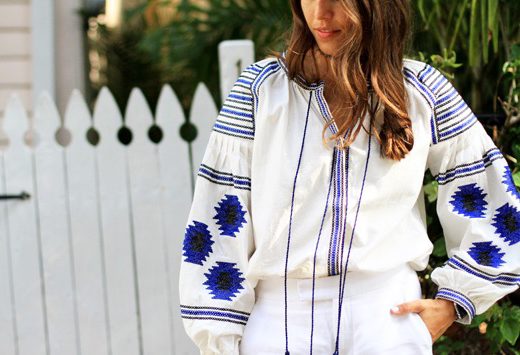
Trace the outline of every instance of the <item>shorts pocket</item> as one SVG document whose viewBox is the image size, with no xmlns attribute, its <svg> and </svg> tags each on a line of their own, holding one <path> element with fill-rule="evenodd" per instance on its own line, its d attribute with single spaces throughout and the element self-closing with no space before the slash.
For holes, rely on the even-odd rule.
<svg viewBox="0 0 520 355">
<path fill-rule="evenodd" d="M 419 331 L 422 335 L 423 339 L 425 339 L 428 343 L 428 344 L 432 345 L 433 343 L 431 335 L 425 323 L 422 319 L 420 315 L 417 313 L 410 313 L 410 314 L 414 320 L 415 319 L 416 326 Z"/>
</svg>

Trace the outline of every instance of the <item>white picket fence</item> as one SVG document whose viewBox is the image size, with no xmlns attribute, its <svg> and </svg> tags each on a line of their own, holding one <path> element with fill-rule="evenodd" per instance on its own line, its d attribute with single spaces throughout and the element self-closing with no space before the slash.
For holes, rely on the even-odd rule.
<svg viewBox="0 0 520 355">
<path fill-rule="evenodd" d="M 182 241 L 192 196 L 191 179 L 201 160 L 218 110 L 204 85 L 198 84 L 189 119 L 198 129 L 197 139 L 192 143 L 193 161 L 190 168 L 188 144 L 180 138 L 179 130 L 185 118 L 177 97 L 169 86 L 163 87 L 154 118 L 141 91 L 133 89 L 123 118 L 110 91 L 102 89 L 91 115 L 80 92 L 73 92 L 63 119 L 64 125 L 71 133 L 70 143 L 65 147 L 57 143 L 55 135 L 60 125 L 60 117 L 52 100 L 44 94 L 35 107 L 32 122 L 32 146 L 26 145 L 24 136 L 29 128 L 29 120 L 20 100 L 14 96 L 7 104 L 2 128 L 9 144 L 0 151 L 0 195 L 28 193 L 31 198 L 0 200 L 0 355 L 125 355 L 142 354 L 159 355 L 196 354 L 195 347 L 184 334 L 178 308 L 178 269 L 180 265 Z M 236 78 L 236 65 L 231 76 L 231 65 L 221 63 L 221 72 L 228 76 L 222 90 L 226 93 Z M 117 141 L 117 133 L 123 123 L 134 134 L 131 143 L 126 146 Z M 238 56 L 244 59 L 243 68 L 252 60 L 251 48 L 242 49 L 227 55 L 235 63 Z M 161 128 L 164 138 L 157 144 L 150 142 L 147 131 L 154 123 Z M 101 139 L 95 147 L 86 140 L 86 131 L 93 126 L 99 133 Z"/>
</svg>

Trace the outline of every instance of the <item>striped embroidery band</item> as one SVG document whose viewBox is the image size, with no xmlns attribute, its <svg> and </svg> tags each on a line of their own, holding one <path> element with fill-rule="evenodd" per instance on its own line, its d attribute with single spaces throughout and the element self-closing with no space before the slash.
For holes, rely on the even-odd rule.
<svg viewBox="0 0 520 355">
<path fill-rule="evenodd" d="M 258 104 L 259 89 L 260 87 L 268 77 L 279 71 L 281 68 L 277 60 L 266 64 L 264 68 L 258 73 L 258 78 L 252 85 L 253 103 L 254 107 L 253 109 L 256 113 L 259 105 Z"/>
<path fill-rule="evenodd" d="M 469 315 L 471 319 L 475 316 L 476 312 L 475 306 L 471 300 L 463 294 L 457 291 L 447 288 L 439 288 L 434 298 L 440 298 L 449 300 L 455 302 L 463 307 Z"/>
<path fill-rule="evenodd" d="M 486 168 L 492 164 L 495 161 L 503 157 L 501 153 L 498 148 L 494 148 L 487 151 L 483 154 L 482 159 L 469 163 L 459 165 L 435 176 L 435 178 L 440 185 L 446 184 L 456 179 L 473 175 L 484 172 Z"/>
<path fill-rule="evenodd" d="M 343 238 L 344 238 L 346 225 L 344 223 L 347 203 L 346 199 L 348 191 L 348 171 L 347 166 L 348 152 L 347 152 L 334 148 L 337 154 L 334 164 L 333 194 L 332 211 L 332 226 L 328 257 L 328 275 L 336 275 L 340 273 L 339 264 L 342 259 L 342 251 L 341 244 Z"/>
<path fill-rule="evenodd" d="M 333 180 L 332 222 L 332 227 L 328 255 L 328 275 L 338 275 L 340 272 L 340 263 L 343 257 L 341 245 L 345 234 L 346 225 L 345 212 L 347 208 L 348 180 L 348 160 L 349 152 L 335 148 L 336 158 L 333 163 L 334 164 L 333 171 L 334 175 Z M 329 109 L 323 95 L 323 87 L 317 90 L 316 97 L 320 112 L 323 118 L 331 120 L 331 118 L 328 113 Z M 330 125 L 329 128 L 334 135 L 337 131 L 335 125 Z"/>
<path fill-rule="evenodd" d="M 241 176 L 237 176 L 230 173 L 219 171 L 210 167 L 205 164 L 201 164 L 198 172 L 198 176 L 205 178 L 211 182 L 222 185 L 231 186 L 237 189 L 250 190 L 251 188 L 251 179 L 247 177 Z"/>
<path fill-rule="evenodd" d="M 224 103 L 220 111 L 212 130 L 225 134 L 252 140 L 254 135 L 253 95 L 251 91 L 251 87 L 258 74 L 257 70 L 259 70 L 255 65 L 251 65 L 243 71 L 235 83 Z"/>
<path fill-rule="evenodd" d="M 409 69 L 405 68 L 405 79 L 417 88 L 433 110 L 435 118 L 431 124 L 432 130 L 432 140 L 435 145 L 440 142 L 456 136 L 473 126 L 477 121 L 476 117 L 450 82 L 438 71 L 426 64 L 425 67 L 416 75 Z"/>
<path fill-rule="evenodd" d="M 419 74 L 419 80 L 429 87 L 436 99 L 435 104 L 435 114 L 437 123 L 439 142 L 459 134 L 472 126 L 477 120 L 473 113 L 453 86 L 441 73 L 427 64 Z"/>
<path fill-rule="evenodd" d="M 470 264 L 456 255 L 446 261 L 446 264 L 453 268 L 457 269 L 462 270 L 473 275 L 496 284 L 500 284 L 510 286 L 520 284 L 520 275 L 511 273 L 500 273 L 496 275 L 491 274 L 478 269 Z"/>
<path fill-rule="evenodd" d="M 438 142 L 438 130 L 436 121 L 433 114 L 435 107 L 435 98 L 428 88 L 422 83 L 419 80 L 416 76 L 410 69 L 404 68 L 404 76 L 406 81 L 415 87 L 431 108 L 432 114 L 430 118 L 430 124 L 432 139 L 432 143 L 437 144 Z"/>
<path fill-rule="evenodd" d="M 181 317 L 184 319 L 213 320 L 228 322 L 244 325 L 246 325 L 248 319 L 250 314 L 249 313 L 226 308 L 193 306 L 181 305 Z"/>
</svg>

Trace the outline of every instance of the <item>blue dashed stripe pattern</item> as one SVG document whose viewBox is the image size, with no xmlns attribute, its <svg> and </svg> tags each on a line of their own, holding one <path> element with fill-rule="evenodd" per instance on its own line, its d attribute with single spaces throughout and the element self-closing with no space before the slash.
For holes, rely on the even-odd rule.
<svg viewBox="0 0 520 355">
<path fill-rule="evenodd" d="M 250 314 L 246 312 L 239 311 L 227 308 L 193 306 L 181 305 L 181 317 L 184 319 L 213 320 L 234 323 L 242 325 L 246 325 Z"/>
<path fill-rule="evenodd" d="M 422 70 L 416 73 L 408 68 L 404 68 L 404 74 L 405 80 L 415 87 L 424 98 L 432 109 L 433 114 L 430 123 L 432 134 L 432 143 L 436 144 L 457 136 L 471 127 L 477 122 L 477 118 L 453 86 L 440 72 L 429 65 L 425 64 Z"/>
<path fill-rule="evenodd" d="M 255 63 L 247 67 L 240 75 L 222 106 L 218 116 L 213 126 L 213 130 L 220 133 L 250 140 L 254 140 L 255 124 L 255 108 L 258 104 L 257 93 L 260 86 L 270 74 L 276 71 L 277 62 L 274 60 L 263 66 Z"/>
<path fill-rule="evenodd" d="M 256 115 L 259 105 L 258 101 L 259 95 L 259 90 L 261 86 L 265 81 L 268 77 L 276 73 L 281 70 L 281 66 L 277 60 L 267 63 L 263 68 L 257 67 L 254 69 L 259 70 L 257 80 L 252 84 L 253 102 L 254 107 L 253 110 Z"/>
<path fill-rule="evenodd" d="M 213 168 L 207 165 L 202 163 L 199 168 L 198 176 L 202 177 L 208 180 L 213 183 L 227 186 L 231 186 L 237 189 L 246 190 L 251 191 L 251 180 L 249 177 L 233 175 L 232 173 L 220 171 Z"/>
<path fill-rule="evenodd" d="M 332 227 L 328 255 L 328 275 L 330 276 L 339 274 L 340 262 L 343 258 L 341 254 L 341 241 L 345 238 L 346 222 L 346 217 L 345 215 L 347 207 L 348 181 L 348 158 L 349 152 L 334 148 L 336 152 L 336 158 L 334 162 L 333 198 L 332 207 Z"/>
<path fill-rule="evenodd" d="M 506 273 L 492 274 L 479 269 L 473 266 L 466 261 L 459 257 L 455 255 L 447 260 L 446 264 L 455 269 L 461 270 L 475 276 L 491 282 L 495 284 L 499 284 L 503 285 L 510 286 L 520 285 L 520 274 Z"/>
<path fill-rule="evenodd" d="M 348 192 L 348 170 L 349 150 L 341 150 L 335 147 L 335 158 L 333 162 L 333 191 L 332 214 L 332 226 L 328 254 L 328 276 L 338 275 L 340 272 L 340 262 L 343 258 L 342 254 L 341 242 L 344 240 L 346 227 L 346 212 L 348 200 L 347 198 Z M 316 99 L 321 115 L 325 122 L 332 119 L 328 112 L 330 112 L 323 94 L 323 88 L 316 89 Z M 337 130 L 334 123 L 328 127 L 332 134 L 336 134 Z"/>
<path fill-rule="evenodd" d="M 497 148 L 493 148 L 483 153 L 482 159 L 472 162 L 455 166 L 455 167 L 443 172 L 436 175 L 435 178 L 440 185 L 444 185 L 448 183 L 457 179 L 481 173 L 495 161 L 499 159 L 504 159 L 502 154 Z"/>
<path fill-rule="evenodd" d="M 468 297 L 461 293 L 457 291 L 453 290 L 449 288 L 439 288 L 434 298 L 440 298 L 452 301 L 456 303 L 462 307 L 467 313 L 471 320 L 476 314 L 476 310 L 474 305 L 472 301 Z"/>
</svg>

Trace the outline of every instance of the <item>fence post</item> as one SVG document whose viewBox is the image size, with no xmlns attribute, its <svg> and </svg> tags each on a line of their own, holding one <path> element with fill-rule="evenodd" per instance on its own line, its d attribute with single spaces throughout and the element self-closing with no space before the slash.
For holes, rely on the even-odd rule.
<svg viewBox="0 0 520 355">
<path fill-rule="evenodd" d="M 242 71 L 248 66 L 254 62 L 254 43 L 250 40 L 228 40 L 220 43 L 218 48 L 219 54 L 220 87 L 222 103 L 227 96 L 236 80 Z"/>
</svg>

